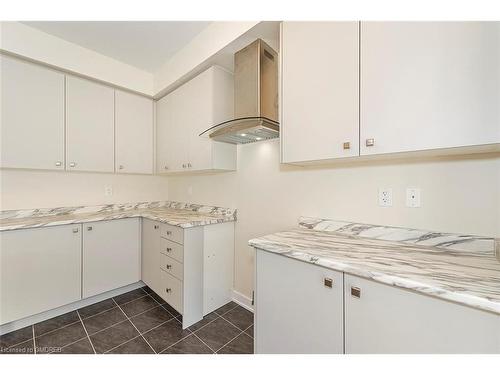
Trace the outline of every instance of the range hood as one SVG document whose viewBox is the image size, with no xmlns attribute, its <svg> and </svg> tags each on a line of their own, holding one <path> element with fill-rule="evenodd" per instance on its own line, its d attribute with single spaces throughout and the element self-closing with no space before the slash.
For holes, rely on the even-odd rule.
<svg viewBox="0 0 500 375">
<path fill-rule="evenodd" d="M 199 136 L 207 136 L 216 141 L 237 144 L 249 143 L 279 137 L 278 106 L 278 54 L 262 40 L 258 39 L 246 47 L 235 53 L 234 60 L 234 119 L 216 125 L 203 132 Z"/>
</svg>

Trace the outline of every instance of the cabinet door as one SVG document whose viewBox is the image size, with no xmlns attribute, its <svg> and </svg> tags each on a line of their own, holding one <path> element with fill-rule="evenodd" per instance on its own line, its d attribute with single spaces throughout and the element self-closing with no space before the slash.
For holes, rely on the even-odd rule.
<svg viewBox="0 0 500 375">
<path fill-rule="evenodd" d="M 157 119 L 157 135 L 156 139 L 157 145 L 157 173 L 181 171 L 186 169 L 181 166 L 187 164 L 187 141 L 186 132 L 178 120 L 180 111 L 178 96 L 178 91 L 176 90 L 163 98 L 157 102 L 157 109 L 156 113 Z M 193 111 L 193 107 L 188 110 Z"/>
<path fill-rule="evenodd" d="M 110 172 L 114 172 L 114 89 L 77 77 L 66 76 L 66 157 L 68 170 Z"/>
<path fill-rule="evenodd" d="M 287 353 L 291 354 L 308 353 L 343 353 L 343 277 L 341 273 L 261 250 L 256 250 L 256 282 L 255 341 L 256 353 Z"/>
<path fill-rule="evenodd" d="M 6 323 L 23 318 L 71 303 L 81 299 L 81 225 L 66 225 L 53 227 L 0 232 L 0 324 Z"/>
<path fill-rule="evenodd" d="M 131 173 L 152 174 L 153 170 L 153 103 L 151 99 L 125 92 L 116 90 L 115 93 L 115 154 L 115 171 L 119 173 Z"/>
<path fill-rule="evenodd" d="M 0 76 L 1 84 L 1 151 L 0 155 L 1 167 L 64 170 L 64 74 L 7 56 L 0 56 L 1 72 Z"/>
<path fill-rule="evenodd" d="M 282 79 L 281 104 L 281 123 L 282 161 L 286 163 L 359 156 L 359 68 L 359 34 L 359 24 L 355 22 L 283 22 L 281 31 Z"/>
<path fill-rule="evenodd" d="M 139 281 L 141 268 L 140 263 L 140 226 L 138 218 L 116 220 L 83 224 L 83 297 L 85 298 Z"/>
<path fill-rule="evenodd" d="M 362 22 L 361 33 L 361 154 L 365 155 L 456 147 L 496 143 L 500 141 L 500 22 Z M 373 146 L 367 146 L 366 140 L 374 140 Z"/>
<path fill-rule="evenodd" d="M 406 290 L 381 284 L 345 274 L 345 353 L 500 353 L 500 316 L 453 303 L 422 295 Z M 359 293 L 359 297 L 352 296 Z M 357 287 L 355 291 L 350 290 Z"/>
<path fill-rule="evenodd" d="M 142 269 L 141 278 L 144 283 L 157 293 L 160 293 L 160 255 L 161 249 L 160 224 L 154 221 L 146 219 L 142 219 L 142 263 L 141 265 Z"/>
</svg>

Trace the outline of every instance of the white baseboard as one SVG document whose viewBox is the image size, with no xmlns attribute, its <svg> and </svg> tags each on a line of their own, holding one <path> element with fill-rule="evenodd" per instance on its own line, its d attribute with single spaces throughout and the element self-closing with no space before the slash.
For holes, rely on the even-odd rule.
<svg viewBox="0 0 500 375">
<path fill-rule="evenodd" d="M 234 290 L 232 290 L 232 300 L 239 305 L 252 312 L 254 312 L 254 307 L 252 304 L 252 300 L 250 297 L 246 296 L 241 293 Z"/>
<path fill-rule="evenodd" d="M 69 312 L 104 300 L 127 292 L 146 285 L 141 281 L 135 283 L 100 294 L 99 295 L 83 299 L 63 306 L 18 320 L 0 325 L 0 335 L 38 323 Z"/>
</svg>

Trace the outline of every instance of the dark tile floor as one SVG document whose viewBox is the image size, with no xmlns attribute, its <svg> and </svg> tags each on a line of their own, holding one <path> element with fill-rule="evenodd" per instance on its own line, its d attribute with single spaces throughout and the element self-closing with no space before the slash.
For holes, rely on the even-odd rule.
<svg viewBox="0 0 500 375">
<path fill-rule="evenodd" d="M 123 354 L 211 354 L 215 353 L 226 354 L 253 354 L 253 314 L 247 310 L 232 302 L 205 316 L 203 320 L 184 330 L 182 328 L 182 316 L 150 289 L 144 287 L 33 325 L 4 335 L 0 336 L 0 354 L 89 354 L 100 353 Z"/>
</svg>

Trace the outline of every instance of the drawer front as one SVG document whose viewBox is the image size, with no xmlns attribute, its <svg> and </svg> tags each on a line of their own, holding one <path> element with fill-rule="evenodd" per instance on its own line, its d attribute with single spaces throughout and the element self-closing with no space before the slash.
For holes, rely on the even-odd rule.
<svg viewBox="0 0 500 375">
<path fill-rule="evenodd" d="M 161 242 L 160 252 L 178 261 L 178 262 L 183 263 L 183 247 L 182 245 L 172 241 L 167 240 L 163 238 L 162 237 Z"/>
<path fill-rule="evenodd" d="M 164 254 L 161 254 L 161 260 L 160 267 L 165 271 L 180 280 L 183 280 L 183 264 L 168 256 Z"/>
<path fill-rule="evenodd" d="M 162 286 L 160 292 L 160 296 L 169 304 L 181 314 L 183 314 L 182 304 L 183 296 L 183 284 L 182 282 L 166 272 L 160 269 L 161 277 L 161 282 Z"/>
<path fill-rule="evenodd" d="M 161 227 L 161 237 L 176 242 L 180 244 L 183 244 L 183 240 L 184 230 L 181 228 L 174 226 L 166 224 L 162 224 Z"/>
</svg>

